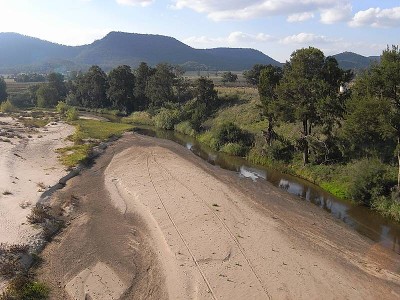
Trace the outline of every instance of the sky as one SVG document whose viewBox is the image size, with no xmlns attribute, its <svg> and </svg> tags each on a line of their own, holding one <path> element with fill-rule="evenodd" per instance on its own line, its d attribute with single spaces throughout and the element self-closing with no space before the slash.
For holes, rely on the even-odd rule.
<svg viewBox="0 0 400 300">
<path fill-rule="evenodd" d="M 171 36 L 195 48 L 234 47 L 257 49 L 281 62 L 289 61 L 291 53 L 297 49 L 312 46 L 321 49 L 327 56 L 346 51 L 351 51 L 367 56 L 380 54 L 387 46 L 400 44 L 400 0 L 220 0 L 34 0 L 0 0 L 0 32 L 15 32 L 66 45 L 79 45 L 88 44 L 103 37 L 110 31 L 119 31 L 137 33 L 158 34 Z"/>
</svg>

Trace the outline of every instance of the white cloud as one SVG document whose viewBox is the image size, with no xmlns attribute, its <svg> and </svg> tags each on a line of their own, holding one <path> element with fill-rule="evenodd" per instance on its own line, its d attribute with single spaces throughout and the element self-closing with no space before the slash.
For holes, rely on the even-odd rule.
<svg viewBox="0 0 400 300">
<path fill-rule="evenodd" d="M 311 14 L 315 12 L 346 6 L 350 4 L 350 0 L 265 0 L 175 0 L 175 8 L 181 9 L 188 8 L 198 12 L 207 14 L 207 16 L 215 21 L 233 19 L 248 19 L 278 15 L 289 15 L 288 19 L 295 20 L 310 18 Z"/>
<path fill-rule="evenodd" d="M 353 18 L 349 23 L 350 26 L 357 27 L 365 26 L 378 27 L 395 27 L 400 26 L 400 7 L 395 7 L 393 8 L 384 9 L 378 8 L 370 8 L 366 10 L 357 12 Z"/>
<path fill-rule="evenodd" d="M 249 34 L 238 31 L 230 33 L 227 37 L 222 37 L 212 38 L 204 36 L 197 37 L 193 36 L 185 39 L 183 42 L 190 45 L 194 47 L 198 47 L 202 48 L 207 47 L 230 46 L 237 46 L 248 47 L 253 44 L 257 44 L 264 43 L 276 40 L 276 38 L 264 33 L 253 34 Z"/>
<path fill-rule="evenodd" d="M 247 34 L 242 32 L 237 31 L 239 32 L 234 32 L 230 33 L 227 39 L 228 43 L 233 44 L 245 43 L 260 42 L 267 42 L 273 40 L 273 37 L 269 35 L 263 33 L 259 33 L 256 35 Z"/>
<path fill-rule="evenodd" d="M 327 24 L 331 24 L 336 23 L 342 21 L 346 21 L 350 19 L 351 19 L 352 8 L 353 7 L 349 4 L 345 5 L 338 5 L 338 6 L 327 9 L 323 9 L 321 12 L 321 22 Z"/>
<path fill-rule="evenodd" d="M 293 22 L 301 22 L 314 18 L 314 13 L 310 12 L 305 12 L 303 13 L 298 13 L 290 15 L 287 17 L 287 21 L 292 23 Z"/>
<path fill-rule="evenodd" d="M 334 40 L 330 39 L 327 37 L 322 35 L 318 35 L 311 33 L 298 33 L 300 34 L 288 36 L 280 40 L 280 43 L 285 44 L 301 44 L 306 45 L 317 44 L 321 44 L 333 42 Z"/>
<path fill-rule="evenodd" d="M 149 5 L 153 3 L 154 0 L 116 0 L 117 3 L 122 5 L 135 6 L 140 6 L 144 7 Z"/>
</svg>

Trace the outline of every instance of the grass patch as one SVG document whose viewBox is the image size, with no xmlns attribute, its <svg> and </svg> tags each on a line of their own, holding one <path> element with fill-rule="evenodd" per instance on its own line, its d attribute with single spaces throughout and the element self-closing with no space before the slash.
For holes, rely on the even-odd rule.
<svg viewBox="0 0 400 300">
<path fill-rule="evenodd" d="M 82 119 L 75 121 L 71 122 L 72 125 L 79 126 L 78 130 L 81 135 L 81 139 L 95 139 L 104 140 L 109 138 L 113 136 L 119 136 L 123 133 L 129 130 L 133 129 L 133 126 L 129 124 L 118 123 L 106 122 L 95 120 L 88 120 Z"/>
<path fill-rule="evenodd" d="M 67 166 L 68 167 L 72 167 L 77 165 L 81 163 L 85 163 L 87 160 L 90 154 L 92 145 L 90 144 L 85 144 L 79 145 L 75 145 L 62 148 L 56 150 L 57 153 L 61 154 L 60 159 L 63 165 Z"/>
<path fill-rule="evenodd" d="M 92 147 L 96 145 L 99 141 L 105 140 L 113 136 L 118 136 L 127 131 L 133 129 L 133 126 L 129 124 L 116 123 L 94 120 L 78 119 L 80 120 L 69 122 L 76 127 L 75 133 L 68 138 L 75 143 L 74 145 L 61 148 L 55 151 L 60 154 L 60 159 L 63 165 L 68 167 L 72 167 L 82 163 L 86 163 L 90 156 Z"/>
</svg>

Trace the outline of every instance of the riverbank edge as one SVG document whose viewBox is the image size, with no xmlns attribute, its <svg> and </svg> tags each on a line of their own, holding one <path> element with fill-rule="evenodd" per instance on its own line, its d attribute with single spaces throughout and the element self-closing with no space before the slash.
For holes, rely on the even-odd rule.
<svg viewBox="0 0 400 300">
<path fill-rule="evenodd" d="M 355 205 L 364 205 L 344 196 L 346 192 L 345 188 L 342 183 L 335 181 L 328 181 L 318 180 L 317 176 L 308 168 L 304 166 L 297 166 L 293 164 L 286 164 L 282 162 L 274 161 L 267 157 L 260 154 L 258 149 L 252 148 L 246 156 L 242 157 L 255 166 L 267 167 L 282 173 L 290 175 L 313 184 L 340 200 Z M 378 213 L 388 219 L 400 223 L 400 203 L 392 202 L 392 203 L 386 199 L 382 199 L 380 205 L 366 206 L 369 209 Z M 208 131 L 202 133 L 198 133 L 191 131 L 189 135 L 186 131 L 179 130 L 179 127 L 175 126 L 172 131 L 189 136 L 195 139 L 200 143 L 216 151 L 230 155 L 230 154 L 213 148 L 213 145 L 207 143 L 207 139 L 202 138 Z M 157 129 L 161 129 L 154 126 L 149 126 L 148 124 L 130 123 L 138 128 Z"/>
</svg>

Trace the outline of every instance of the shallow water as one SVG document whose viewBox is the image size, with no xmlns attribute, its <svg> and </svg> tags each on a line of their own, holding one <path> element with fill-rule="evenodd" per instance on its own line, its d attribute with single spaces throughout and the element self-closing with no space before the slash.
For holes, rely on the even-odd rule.
<svg viewBox="0 0 400 300">
<path fill-rule="evenodd" d="M 210 163 L 225 169 L 237 172 L 240 177 L 247 178 L 254 180 L 265 180 L 286 191 L 318 206 L 344 222 L 361 234 L 399 254 L 400 254 L 400 224 L 387 219 L 363 206 L 359 206 L 337 198 L 311 183 L 293 176 L 276 171 L 269 168 L 252 164 L 242 158 L 228 155 L 220 152 L 217 152 L 206 146 L 189 136 L 183 135 L 173 131 L 160 130 L 152 128 L 136 128 L 135 131 L 140 134 L 171 140 L 184 146 L 190 150 L 195 154 Z"/>
</svg>

